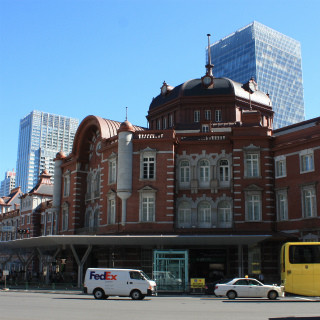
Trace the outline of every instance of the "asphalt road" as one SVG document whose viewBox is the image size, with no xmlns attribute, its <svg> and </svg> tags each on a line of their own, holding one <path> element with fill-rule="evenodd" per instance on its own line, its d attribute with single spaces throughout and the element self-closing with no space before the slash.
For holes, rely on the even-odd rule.
<svg viewBox="0 0 320 320">
<path fill-rule="evenodd" d="M 80 319 L 90 320 L 94 319 L 123 320 L 172 320 L 197 320 L 232 319 L 247 320 L 254 319 L 287 320 L 291 319 L 320 320 L 320 298 L 285 297 L 274 301 L 266 299 L 241 299 L 231 300 L 209 296 L 162 296 L 147 298 L 141 301 L 134 301 L 129 298 L 120 298 L 116 297 L 105 300 L 95 300 L 92 296 L 70 293 L 58 293 L 16 292 L 10 291 L 0 291 L 0 320 L 67 320 Z"/>
</svg>

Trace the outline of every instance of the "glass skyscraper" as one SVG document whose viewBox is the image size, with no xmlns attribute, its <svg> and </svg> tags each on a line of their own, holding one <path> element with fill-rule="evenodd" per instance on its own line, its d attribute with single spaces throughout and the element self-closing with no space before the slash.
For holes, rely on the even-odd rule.
<svg viewBox="0 0 320 320">
<path fill-rule="evenodd" d="M 22 192 L 28 192 L 35 186 L 38 181 L 40 173 L 45 169 L 53 176 L 54 170 L 54 159 L 57 153 L 62 150 L 67 155 L 72 151 L 72 147 L 75 134 L 79 124 L 79 120 L 74 118 L 66 117 L 38 111 L 33 111 L 20 121 L 19 139 L 17 161 L 17 165 L 16 186 L 21 186 Z"/>
<path fill-rule="evenodd" d="M 301 57 L 301 48 L 299 42 L 272 29 L 256 21 L 224 38 L 210 46 L 211 52 L 211 58 L 214 65 L 213 73 L 215 77 L 226 77 L 241 83 L 245 83 L 253 77 L 257 83 L 259 90 L 269 93 L 275 114 L 274 117 L 274 129 L 305 120 L 304 106 L 302 72 Z"/>
</svg>

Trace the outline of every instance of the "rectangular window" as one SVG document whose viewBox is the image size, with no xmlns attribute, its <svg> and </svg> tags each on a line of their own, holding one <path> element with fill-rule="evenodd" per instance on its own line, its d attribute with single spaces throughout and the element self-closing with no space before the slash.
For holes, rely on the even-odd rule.
<svg viewBox="0 0 320 320">
<path fill-rule="evenodd" d="M 202 127 L 202 132 L 209 132 L 209 125 L 207 124 L 203 124 Z"/>
<path fill-rule="evenodd" d="M 260 221 L 261 219 L 261 196 L 258 194 L 249 194 L 247 197 L 246 201 L 247 209 L 247 217 L 248 221 Z"/>
<path fill-rule="evenodd" d="M 157 130 L 161 130 L 161 120 L 159 120 L 161 119 L 157 120 Z"/>
<path fill-rule="evenodd" d="M 300 169 L 301 173 L 307 172 L 314 171 L 314 164 L 313 157 L 313 153 L 307 153 L 309 154 L 304 154 L 300 155 Z"/>
<path fill-rule="evenodd" d="M 142 217 L 141 215 L 142 222 L 153 222 L 155 218 L 155 208 L 154 195 L 143 195 L 142 198 Z"/>
<path fill-rule="evenodd" d="M 205 110 L 205 120 L 211 120 L 211 110 Z"/>
<path fill-rule="evenodd" d="M 27 215 L 27 224 L 30 224 L 31 220 L 31 216 L 29 215 Z"/>
<path fill-rule="evenodd" d="M 259 177 L 259 154 L 255 153 L 247 153 L 245 157 L 246 157 L 246 177 Z"/>
<path fill-rule="evenodd" d="M 316 204 L 315 187 L 313 186 L 307 186 L 309 187 L 304 187 L 302 190 L 303 211 L 303 213 L 305 218 L 315 217 L 317 214 L 316 208 Z"/>
<path fill-rule="evenodd" d="M 115 224 L 116 221 L 115 220 L 116 214 L 115 199 L 110 199 L 109 202 L 109 214 L 108 216 L 109 220 L 109 224 Z"/>
<path fill-rule="evenodd" d="M 143 158 L 143 179 L 154 179 L 155 177 L 155 158 L 150 156 L 147 156 Z"/>
<path fill-rule="evenodd" d="M 283 177 L 287 176 L 286 175 L 286 160 L 284 159 L 280 160 L 276 160 L 275 163 L 275 174 L 276 178 Z"/>
<path fill-rule="evenodd" d="M 221 110 L 215 110 L 215 121 L 217 122 L 221 122 L 222 120 L 221 114 Z"/>
<path fill-rule="evenodd" d="M 278 220 L 280 221 L 287 220 L 288 218 L 288 206 L 287 195 L 287 191 L 285 190 L 280 190 L 282 191 L 278 191 L 276 195 L 277 206 Z"/>
<path fill-rule="evenodd" d="M 109 162 L 109 183 L 111 184 L 116 182 L 116 177 L 117 173 L 116 168 L 116 160 L 113 160 Z"/>
<path fill-rule="evenodd" d="M 64 179 L 64 196 L 66 197 L 70 195 L 70 176 L 68 175 L 69 176 L 65 176 Z"/>
<path fill-rule="evenodd" d="M 169 116 L 169 128 L 172 128 L 173 126 L 173 116 L 171 113 Z"/>
<path fill-rule="evenodd" d="M 194 122 L 200 122 L 200 112 L 201 111 L 198 110 L 194 111 Z"/>
<path fill-rule="evenodd" d="M 167 119 L 165 116 L 163 119 L 163 129 L 167 129 Z"/>
</svg>

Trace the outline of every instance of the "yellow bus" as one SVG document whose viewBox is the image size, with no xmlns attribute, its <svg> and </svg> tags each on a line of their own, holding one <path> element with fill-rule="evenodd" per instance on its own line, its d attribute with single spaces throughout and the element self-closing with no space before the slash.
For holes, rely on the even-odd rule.
<svg viewBox="0 0 320 320">
<path fill-rule="evenodd" d="M 281 249 L 281 281 L 284 286 L 285 292 L 295 294 L 309 296 L 320 296 L 320 242 L 288 242 L 283 245 Z"/>
</svg>

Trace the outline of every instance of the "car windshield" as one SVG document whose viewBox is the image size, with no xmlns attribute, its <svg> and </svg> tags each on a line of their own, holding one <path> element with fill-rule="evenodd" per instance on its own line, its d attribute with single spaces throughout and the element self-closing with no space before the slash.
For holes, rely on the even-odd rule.
<svg viewBox="0 0 320 320">
<path fill-rule="evenodd" d="M 151 280 L 150 279 L 142 270 L 141 272 L 142 276 L 147 280 Z"/>
</svg>

